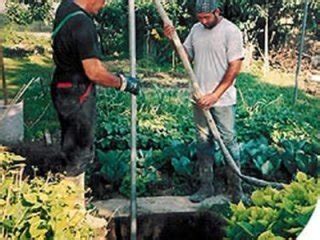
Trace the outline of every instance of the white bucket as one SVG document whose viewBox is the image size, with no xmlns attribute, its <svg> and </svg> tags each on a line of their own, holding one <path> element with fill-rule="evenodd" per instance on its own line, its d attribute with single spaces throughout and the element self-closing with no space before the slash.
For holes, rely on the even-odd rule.
<svg viewBox="0 0 320 240">
<path fill-rule="evenodd" d="M 24 130 L 23 107 L 23 101 L 20 102 L 12 105 L 4 105 L 4 102 L 0 100 L 0 145 L 3 144 L 3 145 L 8 144 L 14 144 L 23 141 L 24 135 Z"/>
</svg>

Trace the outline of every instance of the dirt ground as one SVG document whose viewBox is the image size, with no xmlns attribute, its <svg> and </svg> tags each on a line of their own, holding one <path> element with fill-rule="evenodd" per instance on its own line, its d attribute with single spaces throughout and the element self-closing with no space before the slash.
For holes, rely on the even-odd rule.
<svg viewBox="0 0 320 240">
<path fill-rule="evenodd" d="M 305 92 L 314 96 L 319 97 L 320 97 L 320 82 L 319 82 L 308 80 L 309 81 L 305 81 L 302 88 Z"/>
</svg>

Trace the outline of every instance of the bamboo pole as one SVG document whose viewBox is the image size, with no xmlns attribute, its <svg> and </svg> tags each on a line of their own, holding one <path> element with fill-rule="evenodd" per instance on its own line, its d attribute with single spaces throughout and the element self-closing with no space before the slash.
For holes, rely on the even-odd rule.
<svg viewBox="0 0 320 240">
<path fill-rule="evenodd" d="M 264 77 L 266 77 L 269 72 L 269 22 L 268 24 L 269 18 L 269 2 L 270 1 L 266 0 L 266 4 L 264 14 L 265 19 L 264 36 Z"/>
<path fill-rule="evenodd" d="M 298 79 L 301 68 L 302 55 L 303 51 L 305 34 L 307 17 L 308 13 L 308 0 L 305 0 L 304 13 L 304 17 L 303 21 L 302 32 L 301 36 L 299 52 L 297 68 L 296 67 L 295 81 L 294 96 L 293 100 L 293 104 L 295 104 L 297 100 L 298 94 Z"/>
<path fill-rule="evenodd" d="M 137 154 L 136 147 L 136 138 L 137 132 L 136 128 L 137 116 L 137 109 L 136 96 L 132 94 L 131 97 L 131 188 L 130 211 L 130 240 L 137 240 L 137 208 L 136 185 L 136 158 Z M 129 0 L 129 40 L 130 50 L 131 76 L 136 78 L 136 39 L 135 16 L 135 7 L 134 0 Z"/>
<path fill-rule="evenodd" d="M 4 112 L 2 116 L 0 116 L 0 124 L 2 124 L 2 122 L 6 117 L 7 115 L 16 103 L 20 100 L 23 95 L 31 85 L 34 81 L 37 81 L 41 78 L 37 77 L 39 78 L 32 78 L 28 83 L 23 85 L 22 87 L 12 100 L 9 105 L 9 106 Z"/>
<path fill-rule="evenodd" d="M 0 37 L 0 65 L 1 71 L 2 83 L 3 93 L 4 101 L 4 105 L 7 105 L 8 103 L 8 94 L 6 82 L 5 75 L 5 70 L 3 58 L 3 52 L 2 41 L 2 37 Z"/>
<path fill-rule="evenodd" d="M 271 186 L 280 189 L 284 187 L 283 184 L 275 182 L 271 182 L 244 175 L 242 174 L 225 145 L 222 139 L 214 121 L 212 116 L 208 110 L 203 110 L 203 113 L 206 119 L 207 119 L 208 125 L 215 139 L 218 143 L 225 157 L 226 162 L 237 175 L 247 183 L 262 187 L 267 186 Z M 175 30 L 173 36 L 173 42 L 185 68 L 190 78 L 193 89 L 192 88 L 192 93 L 195 99 L 199 99 L 203 95 L 200 90 L 197 79 L 192 68 L 187 54 Z M 159 14 L 165 24 L 173 25 L 165 11 L 159 0 L 154 0 Z"/>
</svg>

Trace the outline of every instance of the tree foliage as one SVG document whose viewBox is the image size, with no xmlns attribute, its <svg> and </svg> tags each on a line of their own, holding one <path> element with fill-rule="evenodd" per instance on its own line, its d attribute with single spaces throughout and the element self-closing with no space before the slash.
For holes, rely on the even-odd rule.
<svg viewBox="0 0 320 240">
<path fill-rule="evenodd" d="M 269 44 L 271 49 L 278 49 L 286 45 L 293 36 L 298 36 L 302 21 L 304 1 L 282 0 L 221 0 L 220 5 L 224 16 L 238 25 L 240 29 L 244 32 L 246 42 L 251 41 L 262 49 L 264 42 L 264 27 L 267 18 L 269 26 Z M 152 0 L 136 1 L 136 20 L 137 42 L 137 49 L 138 57 L 149 55 L 156 57 L 160 62 L 171 58 L 171 46 L 167 40 L 163 37 L 162 30 L 162 23 L 154 6 Z M 121 0 L 113 0 L 103 9 L 97 19 L 100 26 L 99 31 L 101 36 L 104 53 L 109 56 L 113 54 L 126 56 L 128 52 L 128 28 L 127 1 Z M 186 37 L 192 25 L 196 22 L 196 18 L 194 10 L 195 0 L 188 1 L 182 0 L 176 0 L 174 1 L 165 1 L 164 5 L 179 34 L 182 39 Z M 311 0 L 310 3 L 307 29 L 309 33 L 313 34 L 314 38 L 318 38 L 320 33 L 317 27 L 317 19 L 319 19 L 319 5 L 316 0 Z"/>
<path fill-rule="evenodd" d="M 284 45 L 292 36 L 297 34 L 297 29 L 300 29 L 302 23 L 304 6 L 304 0 L 292 1 L 294 0 L 225 0 L 221 0 L 221 7 L 225 16 L 232 21 L 236 23 L 245 34 L 248 41 L 254 41 L 256 39 L 259 46 L 263 46 L 263 29 L 265 25 L 266 19 L 268 19 L 269 29 L 269 44 L 271 45 L 276 49 Z M 309 32 L 319 36 L 319 31 L 317 27 L 317 19 L 319 19 L 319 4 L 316 0 L 311 0 L 309 4 L 309 14 L 307 26 Z"/>
<path fill-rule="evenodd" d="M 106 55 L 117 55 L 121 52 L 125 57 L 128 52 L 128 30 L 129 26 L 128 21 L 128 10 L 127 1 L 123 0 L 116 0 L 110 2 L 100 13 L 96 18 L 99 26 L 98 31 L 102 40 L 102 49 Z M 171 46 L 169 45 L 167 40 L 162 36 L 162 23 L 154 5 L 152 1 L 136 1 L 136 29 L 137 49 L 138 57 L 140 57 L 151 54 L 160 58 L 167 57 L 167 53 Z M 190 11 L 190 2 L 179 0 L 177 1 L 165 4 L 166 9 L 169 13 L 179 33 L 184 37 L 186 37 L 187 31 L 195 21 L 193 14 Z"/>
<path fill-rule="evenodd" d="M 10 21 L 16 23 L 20 25 L 26 25 L 30 24 L 35 21 L 42 21 L 47 24 L 48 24 L 52 21 L 53 15 L 53 0 L 31 0 L 23 2 L 17 1 L 11 1 L 7 0 L 6 5 L 7 9 L 7 13 L 6 13 Z"/>
</svg>

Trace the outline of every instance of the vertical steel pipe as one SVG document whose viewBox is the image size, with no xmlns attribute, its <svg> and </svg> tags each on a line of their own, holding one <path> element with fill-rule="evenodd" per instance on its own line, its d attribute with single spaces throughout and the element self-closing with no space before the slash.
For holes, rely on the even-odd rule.
<svg viewBox="0 0 320 240">
<path fill-rule="evenodd" d="M 136 96 L 132 94 L 131 97 L 131 184 L 130 219 L 130 240 L 136 240 L 137 232 L 137 211 L 136 190 L 136 156 L 137 158 L 136 141 L 137 129 L 136 125 L 137 121 L 137 109 Z M 129 42 L 130 50 L 131 76 L 136 78 L 136 44 L 135 11 L 135 5 L 134 0 L 129 0 L 128 4 L 129 8 Z"/>
</svg>

